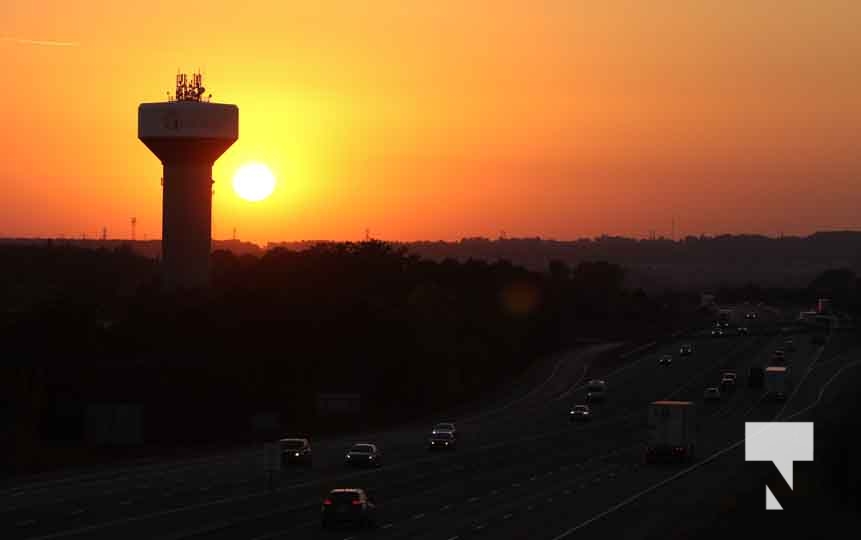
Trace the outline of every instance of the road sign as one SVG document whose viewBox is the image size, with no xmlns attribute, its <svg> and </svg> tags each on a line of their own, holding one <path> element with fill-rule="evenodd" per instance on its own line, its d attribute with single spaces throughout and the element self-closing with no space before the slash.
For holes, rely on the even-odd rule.
<svg viewBox="0 0 861 540">
<path fill-rule="evenodd" d="M 264 443 L 264 469 L 268 472 L 277 472 L 281 470 L 281 456 L 280 445 L 277 443 Z"/>
</svg>

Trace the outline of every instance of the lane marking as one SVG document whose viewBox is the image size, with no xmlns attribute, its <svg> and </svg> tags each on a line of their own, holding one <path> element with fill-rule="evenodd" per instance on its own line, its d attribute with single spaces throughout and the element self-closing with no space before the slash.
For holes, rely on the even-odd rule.
<svg viewBox="0 0 861 540">
<path fill-rule="evenodd" d="M 425 515 L 424 513 L 420 513 L 413 516 L 413 519 L 420 519 L 424 517 Z"/>
<path fill-rule="evenodd" d="M 86 511 L 83 509 L 76 509 L 70 513 L 70 516 L 75 516 L 83 514 Z"/>
<path fill-rule="evenodd" d="M 385 524 L 380 528 L 384 529 L 388 529 L 392 527 L 393 525 L 392 523 L 389 523 Z"/>
<path fill-rule="evenodd" d="M 443 511 L 447 510 L 451 508 L 451 506 L 449 503 L 441 508 L 441 511 Z"/>
<path fill-rule="evenodd" d="M 471 503 L 475 502 L 479 500 L 479 497 L 473 497 L 469 499 L 468 502 Z"/>
<path fill-rule="evenodd" d="M 512 514 L 510 513 L 506 514 L 503 517 L 504 520 L 510 519 L 512 516 Z"/>
</svg>

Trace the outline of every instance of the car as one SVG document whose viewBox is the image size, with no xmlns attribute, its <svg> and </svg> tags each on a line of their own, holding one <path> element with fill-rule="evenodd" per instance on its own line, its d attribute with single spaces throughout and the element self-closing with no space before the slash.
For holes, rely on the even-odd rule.
<svg viewBox="0 0 861 540">
<path fill-rule="evenodd" d="M 587 391 L 586 400 L 591 403 L 603 401 L 605 398 L 607 385 L 605 381 L 597 379 L 592 379 L 587 384 Z"/>
<path fill-rule="evenodd" d="M 722 321 L 720 324 L 720 326 L 724 329 L 728 329 L 730 325 L 729 326 L 729 321 Z"/>
<path fill-rule="evenodd" d="M 682 344 L 680 348 L 679 353 L 681 356 L 687 356 L 692 354 L 693 352 L 693 346 L 690 344 Z"/>
<path fill-rule="evenodd" d="M 738 335 L 749 335 L 749 329 L 746 327 L 738 327 L 737 331 Z"/>
<path fill-rule="evenodd" d="M 792 338 L 786 338 L 784 342 L 784 346 L 785 350 L 790 351 L 794 351 L 795 349 L 794 343 Z"/>
<path fill-rule="evenodd" d="M 721 396 L 720 390 L 716 387 L 707 387 L 704 392 L 704 400 L 708 402 L 709 401 L 719 401 Z"/>
<path fill-rule="evenodd" d="M 782 349 L 778 349 L 776 350 L 775 350 L 772 357 L 774 362 L 780 364 L 784 362 L 785 360 L 785 351 Z"/>
<path fill-rule="evenodd" d="M 713 328 L 711 332 L 711 336 L 714 337 L 721 337 L 725 334 L 721 328 Z"/>
<path fill-rule="evenodd" d="M 338 488 L 330 491 L 323 501 L 321 509 L 321 525 L 324 529 L 336 524 L 351 524 L 363 527 L 375 527 L 377 523 L 377 507 L 373 497 L 361 488 Z"/>
<path fill-rule="evenodd" d="M 428 449 L 431 450 L 446 449 L 451 450 L 456 449 L 457 441 L 455 434 L 451 432 L 441 431 L 436 433 L 432 433 L 428 441 Z"/>
<path fill-rule="evenodd" d="M 578 421 L 587 421 L 591 420 L 591 410 L 589 406 L 584 404 L 578 404 L 573 407 L 569 412 L 569 419 L 571 422 Z"/>
<path fill-rule="evenodd" d="M 297 464 L 301 464 L 311 468 L 313 461 L 313 455 L 310 441 L 306 438 L 284 438 L 279 441 L 281 452 L 282 465 Z"/>
<path fill-rule="evenodd" d="M 724 392 L 731 392 L 735 390 L 736 382 L 736 378 L 729 374 L 724 374 L 721 379 L 720 384 L 720 389 Z"/>
<path fill-rule="evenodd" d="M 668 354 L 663 354 L 659 360 L 659 365 L 666 366 L 668 366 L 672 364 L 672 359 L 673 361 L 672 355 Z"/>
<path fill-rule="evenodd" d="M 377 467 L 381 465 L 382 456 L 380 450 L 375 444 L 365 443 L 356 443 L 348 450 L 345 456 L 345 464 L 351 466 L 372 466 Z"/>
<path fill-rule="evenodd" d="M 756 312 L 748 312 L 747 314 L 746 312 L 745 318 L 749 320 L 757 319 L 758 316 Z"/>
<path fill-rule="evenodd" d="M 442 422 L 436 424 L 432 429 L 432 434 L 435 434 L 443 432 L 448 432 L 456 434 L 456 425 L 452 422 Z"/>
</svg>

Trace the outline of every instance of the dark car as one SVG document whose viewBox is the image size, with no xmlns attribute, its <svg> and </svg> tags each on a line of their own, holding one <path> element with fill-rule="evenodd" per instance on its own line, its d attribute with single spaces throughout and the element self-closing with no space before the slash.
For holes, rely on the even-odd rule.
<svg viewBox="0 0 861 540">
<path fill-rule="evenodd" d="M 450 432 L 456 435 L 457 431 L 456 428 L 455 423 L 451 422 L 440 422 L 435 425 L 432 430 L 432 434 L 436 434 L 442 432 Z"/>
<path fill-rule="evenodd" d="M 286 438 L 279 441 L 281 449 L 282 465 L 298 463 L 309 467 L 312 466 L 313 458 L 311 446 L 309 440 L 305 438 Z"/>
<path fill-rule="evenodd" d="M 668 354 L 663 354 L 659 360 L 659 365 L 663 366 L 667 366 L 671 365 L 673 360 L 672 355 Z"/>
<path fill-rule="evenodd" d="M 736 377 L 729 374 L 724 374 L 721 379 L 720 383 L 720 387 L 721 391 L 725 393 L 729 393 L 734 391 L 736 386 Z"/>
<path fill-rule="evenodd" d="M 380 450 L 376 445 L 367 443 L 359 443 L 353 445 L 348 451 L 345 456 L 345 464 L 352 466 L 374 466 L 376 467 L 381 465 L 382 456 Z"/>
<path fill-rule="evenodd" d="M 587 391 L 586 400 L 590 403 L 595 403 L 604 401 L 606 395 L 607 387 L 606 382 L 602 380 L 594 379 L 587 382 Z"/>
<path fill-rule="evenodd" d="M 762 388 L 764 381 L 764 371 L 762 367 L 750 367 L 748 371 L 748 386 L 752 388 Z"/>
<path fill-rule="evenodd" d="M 780 365 L 784 364 L 786 359 L 785 351 L 782 349 L 776 349 L 773 354 L 772 359 L 775 364 Z"/>
<path fill-rule="evenodd" d="M 591 408 L 587 405 L 582 404 L 576 405 L 569 411 L 569 419 L 571 422 L 578 421 L 587 421 L 591 420 Z"/>
<path fill-rule="evenodd" d="M 716 337 L 721 337 L 724 335 L 724 331 L 720 328 L 713 328 L 711 332 L 711 336 Z"/>
<path fill-rule="evenodd" d="M 757 319 L 757 313 L 755 312 L 748 312 L 750 313 L 746 313 L 745 318 L 749 320 Z"/>
<path fill-rule="evenodd" d="M 738 335 L 749 335 L 749 329 L 746 327 L 738 327 L 737 331 Z"/>
<path fill-rule="evenodd" d="M 693 346 L 690 344 L 683 344 L 680 348 L 679 354 L 682 356 L 687 356 L 692 354 L 693 352 Z"/>
<path fill-rule="evenodd" d="M 455 435 L 450 432 L 437 432 L 439 433 L 432 434 L 428 440 L 428 449 L 432 450 L 443 449 L 452 450 L 456 448 L 457 441 Z"/>
<path fill-rule="evenodd" d="M 372 497 L 368 495 L 364 489 L 358 488 L 342 488 L 332 490 L 323 501 L 321 512 L 321 524 L 324 529 L 336 524 L 350 524 L 362 527 L 375 527 L 377 523 L 377 507 Z"/>
</svg>

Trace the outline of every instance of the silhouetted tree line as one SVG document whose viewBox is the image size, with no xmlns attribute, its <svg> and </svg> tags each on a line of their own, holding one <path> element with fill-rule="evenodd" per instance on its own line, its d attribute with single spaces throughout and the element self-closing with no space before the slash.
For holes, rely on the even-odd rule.
<svg viewBox="0 0 861 540">
<path fill-rule="evenodd" d="M 346 427 L 408 420 L 477 396 L 523 371 L 538 357 L 585 339 L 651 338 L 690 323 L 699 298 L 669 291 L 658 295 L 624 289 L 624 268 L 607 262 L 550 263 L 547 273 L 530 271 L 505 261 L 430 261 L 384 242 L 321 244 L 300 252 L 277 248 L 258 256 L 219 251 L 212 254 L 212 288 L 206 292 L 166 293 L 160 289 L 157 264 L 124 248 L 92 250 L 66 245 L 0 246 L 2 321 L 7 381 L 18 381 L 0 389 L 15 433 L 27 432 L 27 421 L 41 438 L 79 440 L 83 435 L 89 403 L 130 403 L 143 405 L 145 439 L 154 443 L 224 441 L 294 432 L 314 434 Z M 363 413 L 359 420 L 324 417 L 316 412 L 316 395 L 322 392 L 361 393 Z M 278 413 L 282 427 L 279 433 L 254 433 L 248 418 L 258 412 Z"/>
</svg>

